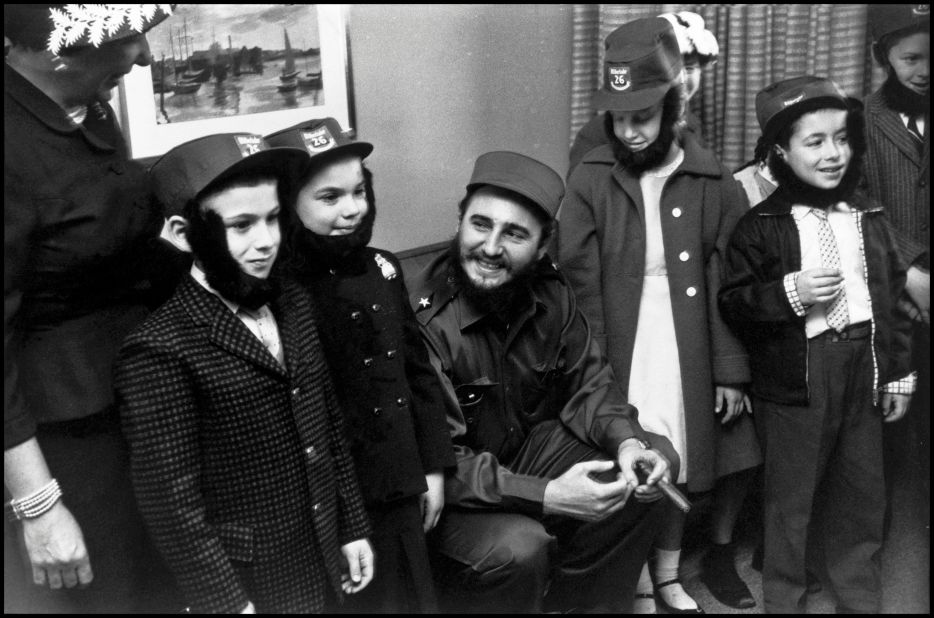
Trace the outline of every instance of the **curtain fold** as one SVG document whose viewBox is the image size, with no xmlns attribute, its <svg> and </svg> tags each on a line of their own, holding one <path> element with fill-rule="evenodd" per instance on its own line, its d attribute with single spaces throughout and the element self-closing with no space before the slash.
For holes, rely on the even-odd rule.
<svg viewBox="0 0 934 618">
<path fill-rule="evenodd" d="M 720 47 L 719 62 L 704 70 L 701 89 L 691 102 L 692 109 L 700 118 L 707 141 L 728 168 L 734 169 L 751 158 L 759 132 L 755 116 L 755 94 L 773 81 L 805 74 L 830 77 L 849 95 L 862 99 L 880 85 L 885 74 L 872 64 L 866 23 L 867 5 L 863 4 L 660 4 L 626 5 L 607 4 L 603 5 L 574 5 L 574 43 L 572 53 L 571 143 L 579 130 L 597 111 L 592 107 L 592 94 L 600 85 L 604 38 L 618 26 L 632 20 L 680 10 L 694 11 L 704 17 L 707 27 L 716 37 Z"/>
</svg>

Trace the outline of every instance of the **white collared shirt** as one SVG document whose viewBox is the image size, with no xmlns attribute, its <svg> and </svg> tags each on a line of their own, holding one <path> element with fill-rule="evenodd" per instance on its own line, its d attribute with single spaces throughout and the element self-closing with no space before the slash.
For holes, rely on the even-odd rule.
<svg viewBox="0 0 934 618">
<path fill-rule="evenodd" d="M 202 286 L 216 296 L 231 310 L 282 366 L 285 366 L 285 360 L 277 325 L 274 315 L 267 304 L 254 311 L 248 309 L 230 301 L 210 286 L 203 271 L 193 263 L 189 274 Z"/>
<path fill-rule="evenodd" d="M 850 325 L 871 320 L 872 316 L 870 295 L 863 268 L 863 257 L 860 236 L 856 219 L 859 213 L 853 210 L 844 202 L 839 202 L 828 210 L 828 220 L 837 243 L 843 273 Z M 819 227 L 819 219 L 810 206 L 793 205 L 792 214 L 798 229 L 801 248 L 801 271 L 822 267 L 818 233 Z M 827 323 L 824 303 L 816 303 L 807 309 L 806 327 L 807 337 L 812 338 L 831 328 Z"/>
</svg>

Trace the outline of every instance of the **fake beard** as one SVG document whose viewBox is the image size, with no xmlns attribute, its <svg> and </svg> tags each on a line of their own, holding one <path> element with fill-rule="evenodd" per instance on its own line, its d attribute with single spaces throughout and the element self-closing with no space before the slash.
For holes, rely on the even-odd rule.
<svg viewBox="0 0 934 618">
<path fill-rule="evenodd" d="M 625 168 L 637 176 L 660 165 L 668 155 L 672 144 L 676 137 L 674 125 L 663 115 L 659 134 L 655 141 L 642 150 L 635 152 L 626 147 L 613 131 L 613 124 L 612 117 L 608 111 L 606 117 L 606 132 L 609 137 L 615 158 Z"/>
<path fill-rule="evenodd" d="M 807 183 L 799 178 L 785 161 L 773 152 L 769 154 L 768 167 L 779 187 L 779 191 L 784 192 L 793 203 L 820 208 L 824 208 L 842 201 L 848 201 L 859 184 L 862 159 L 862 152 L 854 151 L 846 172 L 837 187 L 830 189 L 819 188 Z"/>
<path fill-rule="evenodd" d="M 277 281 L 271 276 L 265 280 L 245 273 L 230 253 L 226 239 L 226 230 L 220 216 L 215 211 L 207 210 L 199 216 L 193 216 L 189 222 L 187 238 L 194 255 L 198 260 L 205 273 L 208 284 L 226 299 L 252 310 L 256 310 L 273 299 L 278 293 Z"/>
<path fill-rule="evenodd" d="M 912 116 L 930 113 L 930 90 L 922 95 L 903 85 L 891 70 L 881 90 L 886 106 L 898 113 L 902 113 Z"/>
<path fill-rule="evenodd" d="M 533 261 L 520 269 L 512 271 L 513 277 L 507 282 L 494 288 L 483 288 L 474 284 L 465 271 L 461 262 L 460 244 L 457 236 L 452 240 L 448 250 L 449 262 L 460 291 L 470 303 L 482 312 L 495 314 L 503 320 L 507 320 L 527 305 L 531 299 L 531 284 L 540 261 Z"/>
</svg>

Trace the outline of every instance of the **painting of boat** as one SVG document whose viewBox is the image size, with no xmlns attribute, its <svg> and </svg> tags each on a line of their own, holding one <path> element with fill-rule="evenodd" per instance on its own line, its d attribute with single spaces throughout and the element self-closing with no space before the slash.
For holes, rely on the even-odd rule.
<svg viewBox="0 0 934 618">
<path fill-rule="evenodd" d="M 279 77 L 283 83 L 288 83 L 296 79 L 301 71 L 295 69 L 295 64 L 294 53 L 291 47 L 287 31 L 283 28 L 285 51 L 285 63 Z"/>
<path fill-rule="evenodd" d="M 322 76 L 321 71 L 316 71 L 314 72 L 307 72 L 305 76 L 300 76 L 297 78 L 298 86 L 304 89 L 320 89 L 322 86 Z"/>
</svg>

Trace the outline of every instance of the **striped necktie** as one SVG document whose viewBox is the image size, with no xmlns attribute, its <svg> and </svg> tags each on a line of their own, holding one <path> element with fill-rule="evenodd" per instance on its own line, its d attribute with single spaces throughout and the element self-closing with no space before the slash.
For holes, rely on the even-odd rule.
<svg viewBox="0 0 934 618">
<path fill-rule="evenodd" d="M 918 116 L 911 116 L 908 121 L 907 126 L 908 131 L 916 141 L 920 143 L 923 142 L 923 136 L 919 129 L 917 122 Z"/>
<path fill-rule="evenodd" d="M 841 270 L 841 263 L 838 249 L 834 234 L 828 220 L 828 214 L 825 210 L 814 208 L 813 212 L 818 218 L 819 223 L 818 234 L 822 267 L 827 268 Z M 849 318 L 845 287 L 843 287 L 835 298 L 825 305 L 827 323 L 839 333 L 849 324 Z"/>
</svg>

